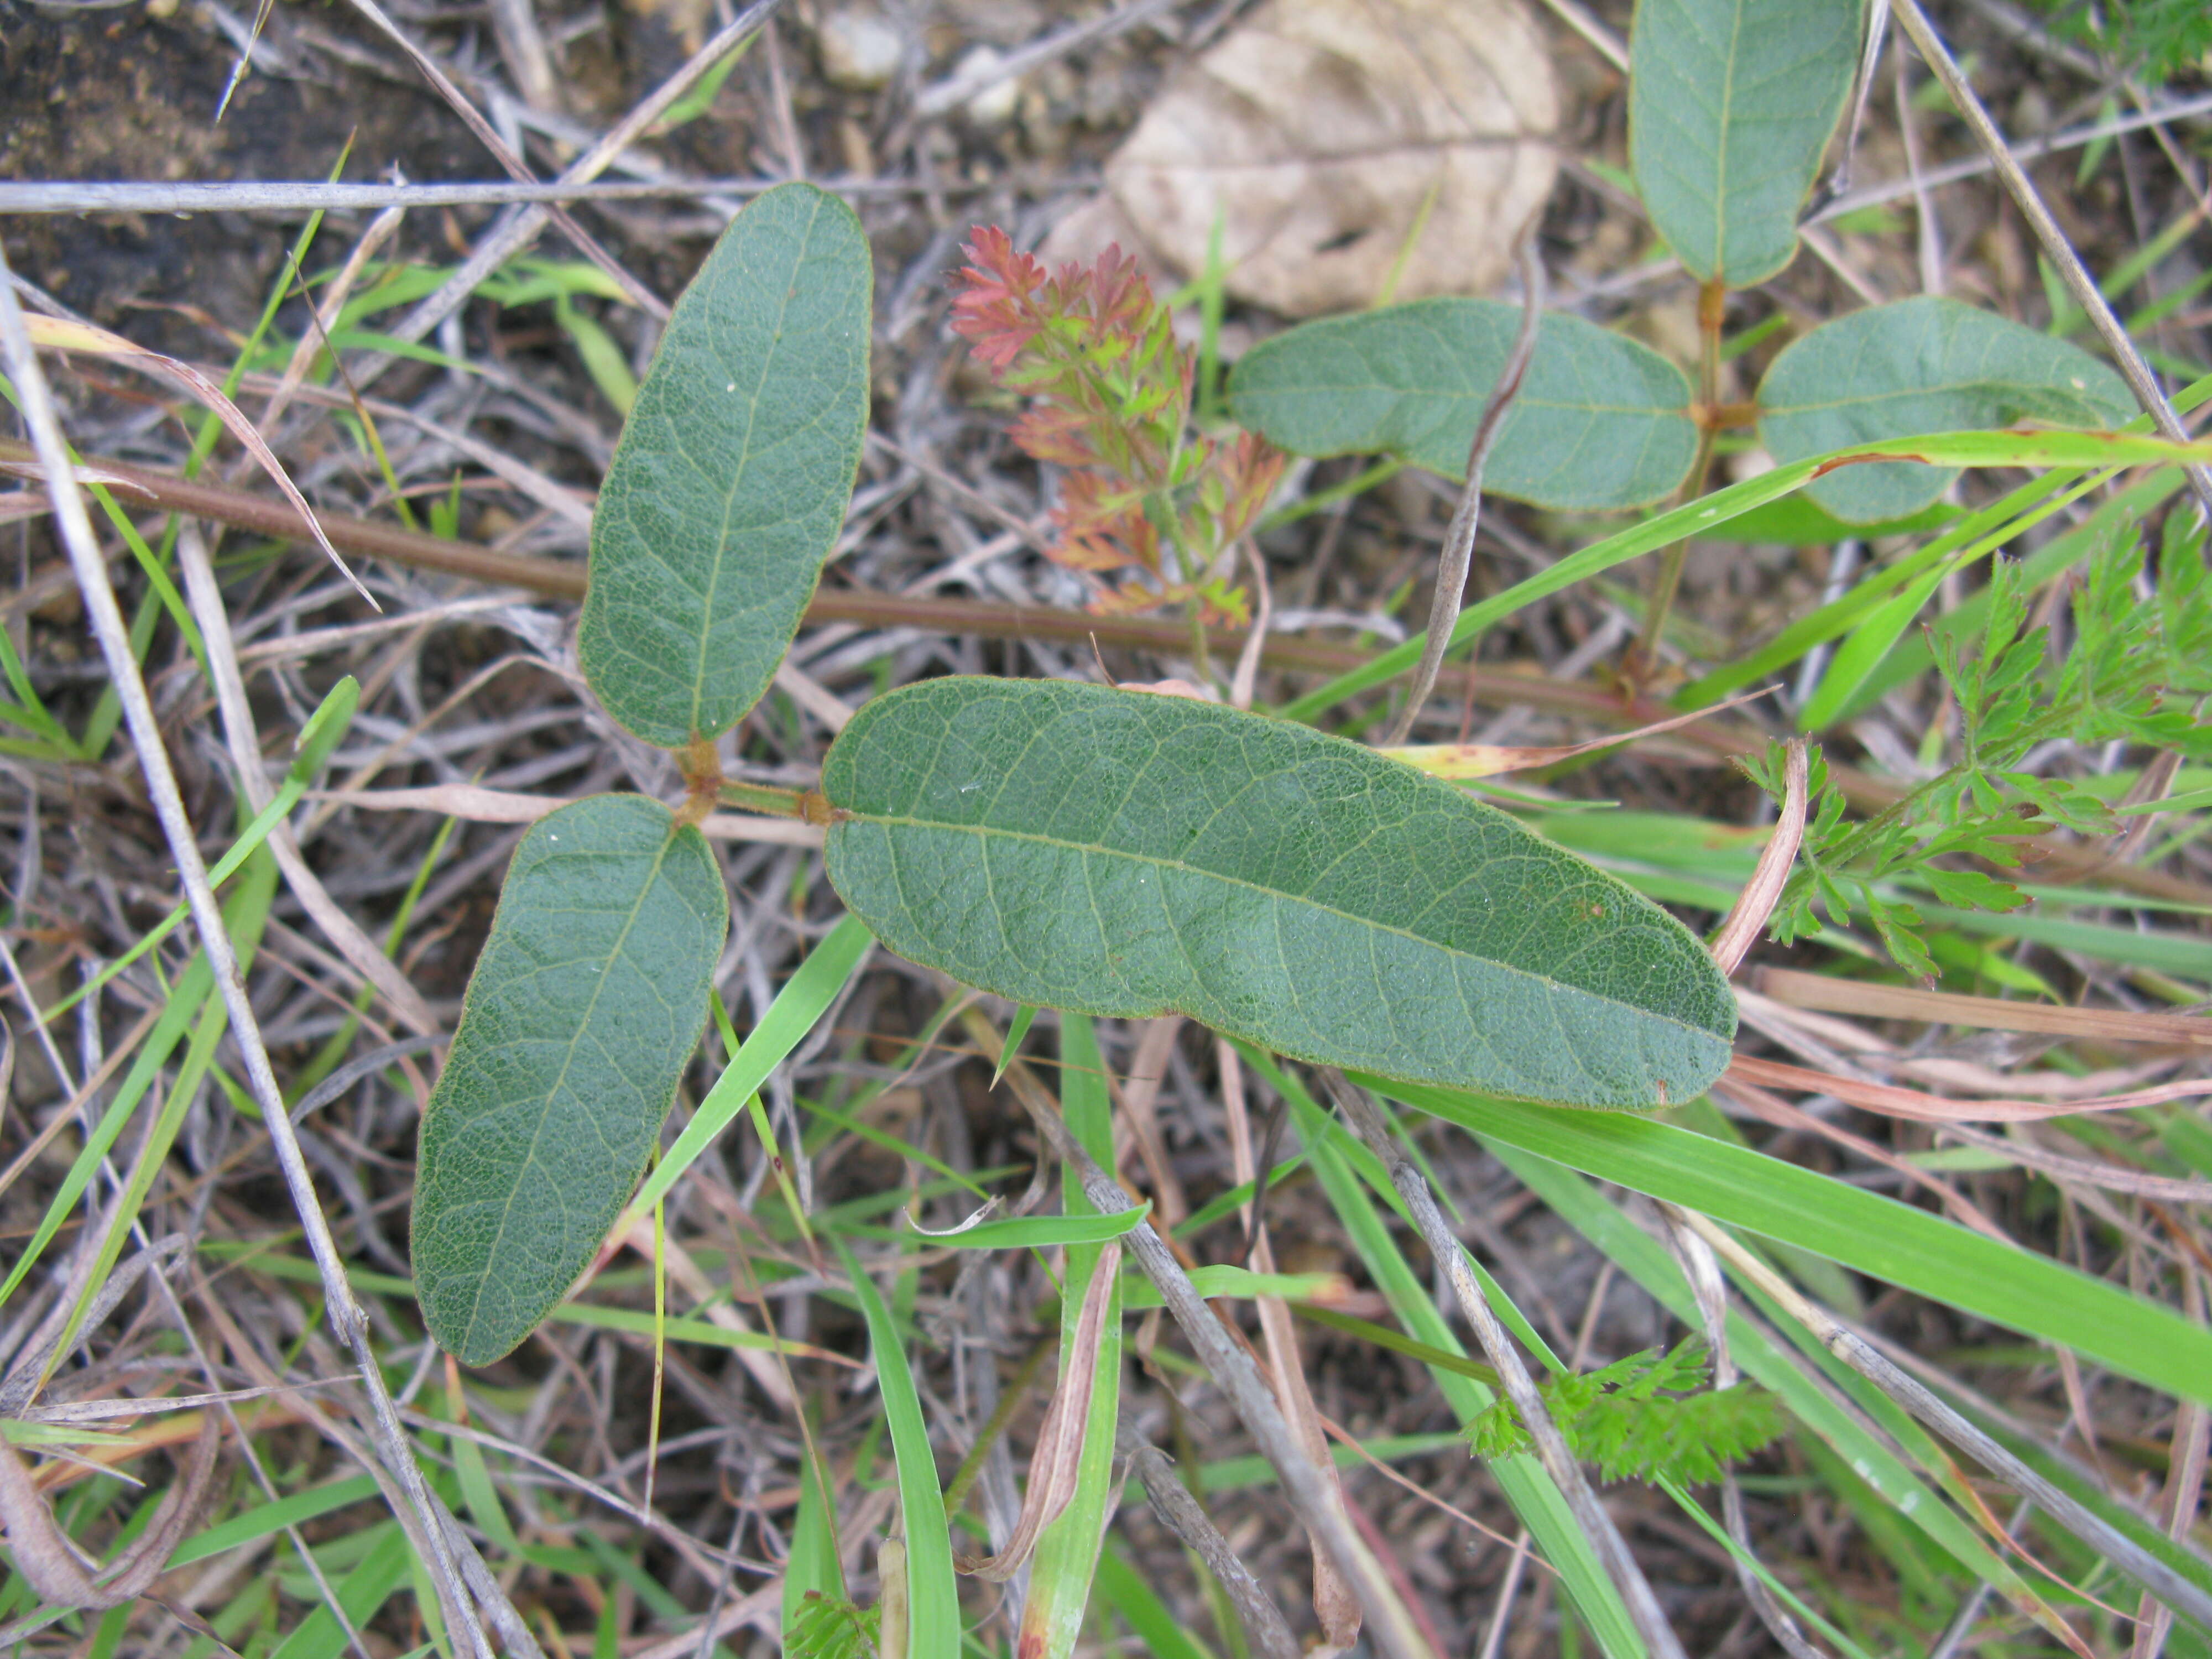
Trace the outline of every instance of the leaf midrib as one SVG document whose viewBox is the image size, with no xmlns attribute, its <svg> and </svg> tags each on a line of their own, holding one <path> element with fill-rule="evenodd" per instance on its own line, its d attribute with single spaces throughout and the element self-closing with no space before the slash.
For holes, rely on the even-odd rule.
<svg viewBox="0 0 2212 1659">
<path fill-rule="evenodd" d="M 538 1162 L 538 1152 L 549 1115 L 543 1108 L 563 1088 L 574 1056 L 589 1030 L 592 1015 L 605 990 L 609 975 L 602 971 L 568 1044 L 558 1075 L 540 1092 L 540 1108 L 522 1167 L 526 1170 Z M 620 959 L 678 835 L 672 823 L 653 855 L 650 869 L 628 912 L 615 945 L 602 960 L 610 964 Z M 511 1185 L 491 1248 L 484 1253 L 488 1262 L 504 1248 L 513 1207 L 524 1183 L 519 1180 Z M 478 1326 L 482 1297 L 495 1277 L 488 1267 L 478 1277 L 465 1328 L 472 1338 Z M 596 852 L 580 855 L 598 856 Z"/>
<path fill-rule="evenodd" d="M 1101 843 L 1084 842 L 992 826 L 950 823 L 939 820 L 846 809 L 852 822 L 970 835 L 983 842 L 994 838 L 1114 858 L 1216 881 L 1274 899 L 1302 905 L 1370 930 L 1411 940 L 1453 956 L 1486 964 L 1536 985 L 1565 989 L 1630 1015 L 1723 1042 L 1721 1034 L 1707 1027 L 1677 1019 L 1650 1009 L 1428 937 L 1407 928 L 1381 922 L 1302 895 L 1294 894 L 1186 861 L 1139 854 Z"/>
<path fill-rule="evenodd" d="M 737 463 L 724 497 L 720 521 L 717 527 L 715 551 L 702 605 L 702 623 L 691 690 L 690 732 L 699 736 L 702 709 L 708 678 L 708 656 L 714 632 L 714 602 L 721 574 L 730 557 L 731 542 L 730 520 L 750 467 L 753 441 L 760 422 L 763 402 L 782 341 L 782 328 L 798 288 L 794 273 L 805 263 L 813 229 L 819 221 L 823 205 L 815 201 L 806 228 L 799 234 L 793 270 L 776 314 L 777 325 L 757 380 L 749 395 L 746 426 Z"/>
</svg>

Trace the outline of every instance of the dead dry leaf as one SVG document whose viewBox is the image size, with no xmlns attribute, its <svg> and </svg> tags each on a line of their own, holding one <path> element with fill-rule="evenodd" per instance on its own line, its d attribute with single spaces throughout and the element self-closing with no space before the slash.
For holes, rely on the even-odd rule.
<svg viewBox="0 0 2212 1659">
<path fill-rule="evenodd" d="M 1156 254 L 1188 276 L 1203 270 L 1218 215 L 1230 293 L 1292 317 L 1363 308 L 1382 298 L 1402 251 L 1413 240 L 1394 290 L 1397 300 L 1487 290 L 1504 276 L 1517 234 L 1549 194 L 1555 174 L 1559 97 L 1544 39 L 1518 0 L 1270 0 L 1170 82 L 1106 168 L 1112 198 Z"/>
</svg>

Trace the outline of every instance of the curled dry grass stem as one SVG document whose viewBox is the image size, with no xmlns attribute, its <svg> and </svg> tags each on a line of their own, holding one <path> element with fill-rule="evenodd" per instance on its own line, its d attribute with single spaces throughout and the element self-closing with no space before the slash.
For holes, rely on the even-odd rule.
<svg viewBox="0 0 2212 1659">
<path fill-rule="evenodd" d="M 1158 1291 L 1200 1363 L 1212 1376 L 1273 1469 L 1294 1511 L 1356 1590 L 1376 1643 L 1394 1659 L 1421 1659 L 1425 1647 L 1341 1511 L 1329 1503 L 1329 1490 L 1279 1407 L 1255 1360 L 1197 1291 L 1174 1252 L 1149 1223 L 1140 1223 L 1124 1237 L 1125 1246 Z M 1057 1106 L 1024 1061 L 1007 1066 L 1005 1079 L 1054 1152 L 1077 1175 L 1092 1206 L 1104 1214 L 1121 1214 L 1133 1204 L 1111 1175 L 1101 1168 L 1061 1121 Z M 1004 1045 L 995 1026 L 981 1010 L 970 1006 L 962 1016 L 963 1025 L 995 1065 Z"/>
<path fill-rule="evenodd" d="M 1402 744 L 1435 686 L 1460 611 L 1479 525 L 1485 467 L 1520 390 L 1533 356 L 1542 314 L 1547 283 L 1534 224 L 1525 229 L 1516 252 L 1523 295 L 1522 317 L 1512 346 L 1480 416 L 1471 444 L 1463 489 L 1446 531 L 1420 656 L 1407 692 L 1407 702 L 1391 726 L 1387 744 Z"/>
</svg>

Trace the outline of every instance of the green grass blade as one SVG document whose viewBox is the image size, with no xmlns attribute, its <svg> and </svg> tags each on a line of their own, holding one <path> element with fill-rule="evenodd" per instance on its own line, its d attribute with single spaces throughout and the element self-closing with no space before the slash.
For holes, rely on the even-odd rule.
<svg viewBox="0 0 2212 1659">
<path fill-rule="evenodd" d="M 337 1586 L 337 1599 L 349 1622 L 356 1631 L 367 1625 L 390 1596 L 409 1577 L 412 1550 L 396 1520 L 378 1524 L 373 1547 Z M 347 1649 L 347 1638 L 327 1607 L 318 1606 L 276 1648 L 269 1659 L 337 1659 Z"/>
<path fill-rule="evenodd" d="M 1024 1659 L 1067 1659 L 1081 1633 L 1109 1516 L 1122 1358 L 1121 1311 L 1118 1297 L 1110 1305 L 1096 1364 L 1086 1433 L 1075 1496 L 1038 1539 L 1018 1650 Z M 1103 1168 L 1112 1165 L 1112 1145 L 1104 1062 L 1090 1019 L 1070 1013 L 1062 1017 L 1060 1090 L 1063 1114 L 1071 1131 Z M 1097 1244 L 1070 1246 L 1061 1303 L 1063 1367 L 1079 1310 L 1101 1254 Z M 1063 1180 L 1063 1202 L 1069 1218 L 1096 1212 L 1077 1179 Z"/>
<path fill-rule="evenodd" d="M 1132 1565 L 1117 1544 L 1109 1540 L 1098 1562 L 1096 1577 L 1101 1595 L 1139 1638 L 1151 1659 L 1215 1659 L 1155 1592 L 1146 1577 Z"/>
<path fill-rule="evenodd" d="M 631 1218 L 647 1213 L 738 1114 L 772 1072 L 809 1032 L 850 980 L 873 939 L 859 920 L 848 915 L 817 945 L 780 991 L 672 1146 L 632 1198 L 626 1215 Z"/>
<path fill-rule="evenodd" d="M 866 1319 L 896 1467 L 902 1527 L 908 1554 L 909 1654 L 915 1659 L 955 1655 L 960 1648 L 962 1623 L 944 1502 L 919 1397 L 890 1315 L 873 1282 L 842 1240 L 836 1243 Z"/>
<path fill-rule="evenodd" d="M 799 1500 L 787 1558 L 783 1591 L 781 1632 L 787 1654 L 793 1650 L 793 1638 L 804 1601 L 811 1591 L 826 1599 L 845 1600 L 846 1591 L 839 1554 L 834 1500 L 827 1490 L 824 1471 L 809 1446 L 801 1455 Z"/>
<path fill-rule="evenodd" d="M 1781 467 L 1725 488 L 1594 543 L 1462 613 L 1450 639 L 1460 646 L 1492 624 L 1541 599 L 1686 537 L 1702 535 L 1753 508 L 1786 496 L 1840 463 L 1900 456 L 1940 464 L 1974 466 L 2026 465 L 2106 467 L 2131 464 L 2212 460 L 2212 444 L 2178 445 L 2135 434 L 2023 432 L 1934 434 L 1855 447 Z M 1276 711 L 1285 718 L 1308 721 L 1346 698 L 1413 667 L 1425 641 L 1417 635 Z"/>
<path fill-rule="evenodd" d="M 1449 1091 L 1364 1079 L 1370 1088 L 1482 1135 L 1804 1249 L 1985 1319 L 2070 1347 L 2094 1361 L 2180 1398 L 2212 1402 L 2212 1334 L 2168 1310 L 2045 1258 L 1994 1240 L 1921 1210 L 1760 1154 L 1651 1120 L 1506 1102 Z"/>
</svg>

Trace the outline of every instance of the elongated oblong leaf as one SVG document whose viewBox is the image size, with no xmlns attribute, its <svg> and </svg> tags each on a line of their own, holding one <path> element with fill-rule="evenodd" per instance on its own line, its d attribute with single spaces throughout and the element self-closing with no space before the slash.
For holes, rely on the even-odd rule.
<svg viewBox="0 0 2212 1659">
<path fill-rule="evenodd" d="M 1770 277 L 1790 262 L 1796 245 L 1796 222 L 1852 81 L 1859 42 L 1861 7 L 1851 0 L 1638 0 L 1631 40 L 1630 150 L 1635 181 L 1650 220 L 1686 269 L 1700 280 L 1739 289 Z"/>
<path fill-rule="evenodd" d="M 1463 477 L 1474 430 L 1520 327 L 1521 307 L 1496 301 L 1441 297 L 1301 325 L 1255 346 L 1237 365 L 1230 386 L 1235 418 L 1292 453 L 1317 456 L 1382 452 L 1449 477 Z M 1526 376 L 1487 463 L 1484 485 L 1489 492 L 1555 508 L 1595 509 L 1635 506 L 1666 495 L 1686 474 L 1697 447 L 1689 384 L 1680 369 L 1650 349 L 1571 315 L 1545 314 Z"/>
<path fill-rule="evenodd" d="M 411 1238 L 416 1291 L 430 1334 L 464 1364 L 485 1364 L 510 1351 L 547 1315 L 590 1261 L 640 1176 L 706 1020 L 708 985 L 727 930 L 727 896 L 720 871 L 696 829 L 677 825 L 665 805 L 636 795 L 604 795 L 570 804 L 537 822 L 515 852 L 492 927 L 468 989 L 447 1066 L 422 1118 Z"/>
<path fill-rule="evenodd" d="M 2129 418 L 2136 406 L 2118 374 L 2078 349 L 1990 313 L 1940 296 L 1921 296 L 1858 311 L 1814 329 L 1778 354 L 1759 387 L 1760 434 L 1770 453 L 1784 463 L 1837 448 L 1932 432 L 2006 427 L 2024 422 L 2068 427 L 2108 428 Z M 1882 462 L 1838 470 L 1810 483 L 1806 495 L 1842 520 L 1861 523 L 1914 514 L 1936 500 L 1958 470 L 1911 462 Z"/>
<path fill-rule="evenodd" d="M 676 307 L 606 475 L 593 520 L 588 586 L 578 650 L 584 673 L 610 714 L 640 738 L 670 749 L 727 730 L 763 696 L 796 629 L 839 531 L 857 470 L 866 424 L 872 271 L 866 236 L 849 207 L 815 186 L 793 182 L 763 194 L 732 222 Z"/>
<path fill-rule="evenodd" d="M 910 686 L 869 703 L 840 737 L 825 765 L 828 874 L 849 907 L 892 949 L 1014 1000 L 1121 1018 L 1177 1011 L 1282 1054 L 1413 1079 L 1472 1080 L 1516 1097 L 1632 1109 L 1698 1094 L 1726 1064 L 1736 1019 L 1732 992 L 1691 933 L 1627 887 L 1452 787 L 1357 745 L 1308 728 L 1193 701 L 1072 682 L 946 678 Z"/>
</svg>

